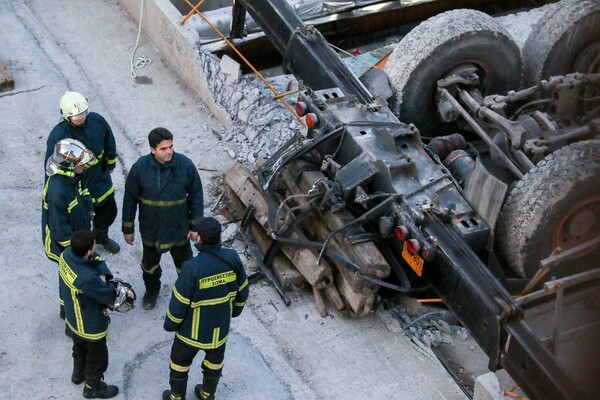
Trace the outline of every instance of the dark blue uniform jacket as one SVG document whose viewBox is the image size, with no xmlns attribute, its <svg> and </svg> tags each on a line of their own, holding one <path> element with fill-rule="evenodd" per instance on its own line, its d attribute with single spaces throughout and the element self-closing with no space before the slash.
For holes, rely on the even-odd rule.
<svg viewBox="0 0 600 400">
<path fill-rule="evenodd" d="M 68 121 L 64 120 L 55 126 L 49 136 L 47 141 L 46 160 L 53 154 L 55 144 L 60 140 L 68 138 L 79 140 L 90 150 L 91 150 L 98 160 L 96 164 L 86 169 L 83 174 L 84 183 L 89 189 L 96 206 L 101 205 L 115 190 L 111 177 L 110 172 L 115 168 L 117 159 L 116 142 L 112 131 L 108 123 L 101 115 L 91 111 L 87 116 L 84 124 L 80 127 L 73 126 Z"/>
<path fill-rule="evenodd" d="M 90 230 L 93 213 L 92 199 L 89 192 L 82 183 L 80 176 L 71 172 L 59 171 L 59 173 L 48 178 L 45 184 L 43 192 L 42 217 L 42 236 L 45 253 L 50 260 L 58 263 L 60 255 L 66 247 L 70 246 L 70 239 L 73 232 L 84 229 Z"/>
<path fill-rule="evenodd" d="M 248 280 L 242 263 L 237 253 L 231 249 L 223 248 L 221 244 L 211 245 L 202 245 L 195 245 L 200 252 L 196 257 L 183 263 L 182 270 L 174 286 L 172 295 L 165 319 L 164 329 L 168 331 L 177 331 L 176 336 L 185 343 L 191 346 L 202 349 L 214 349 L 220 347 L 228 340 L 231 318 L 240 316 L 249 295 Z"/>
<path fill-rule="evenodd" d="M 183 155 L 175 153 L 171 161 L 162 165 L 157 162 L 152 154 L 141 157 L 132 167 L 126 180 L 122 211 L 122 230 L 124 234 L 134 233 L 134 223 L 137 207 L 139 203 L 139 228 L 143 242 L 147 245 L 156 246 L 159 251 L 165 252 L 176 246 L 180 246 L 188 242 L 187 235 L 188 231 L 195 229 L 190 221 L 203 216 L 203 193 L 202 184 L 197 169 L 191 160 Z"/>
<path fill-rule="evenodd" d="M 113 277 L 110 271 L 102 258 L 95 253 L 90 260 L 76 256 L 69 246 L 60 257 L 59 268 L 61 280 L 60 288 L 65 308 L 65 321 L 68 328 L 76 335 L 86 340 L 95 341 L 102 339 L 107 335 L 110 320 L 106 311 L 107 306 L 113 305 L 116 294 L 115 286 L 109 282 Z M 100 275 L 105 275 L 105 280 L 100 279 Z"/>
</svg>

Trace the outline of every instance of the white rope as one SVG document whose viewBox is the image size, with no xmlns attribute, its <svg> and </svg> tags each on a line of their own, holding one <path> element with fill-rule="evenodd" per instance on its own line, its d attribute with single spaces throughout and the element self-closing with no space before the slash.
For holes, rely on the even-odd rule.
<svg viewBox="0 0 600 400">
<path fill-rule="evenodd" d="M 138 31 L 135 45 L 131 56 L 130 67 L 130 74 L 132 78 L 136 78 L 137 74 L 135 73 L 135 69 L 140 69 L 153 62 L 151 59 L 144 56 L 139 56 L 134 64 L 135 54 L 137 50 L 142 26 L 143 12 L 145 0 L 141 0 L 141 6 L 139 22 Z"/>
</svg>

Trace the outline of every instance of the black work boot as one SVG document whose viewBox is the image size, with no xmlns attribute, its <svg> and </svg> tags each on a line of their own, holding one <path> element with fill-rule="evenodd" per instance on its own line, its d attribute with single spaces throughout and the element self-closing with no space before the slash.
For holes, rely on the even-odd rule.
<svg viewBox="0 0 600 400">
<path fill-rule="evenodd" d="M 220 376 L 210 376 L 204 375 L 203 379 L 203 383 L 196 385 L 194 391 L 197 397 L 202 400 L 215 400 L 215 393 L 218 383 L 220 379 Z"/>
<path fill-rule="evenodd" d="M 185 396 L 174 394 L 170 391 L 172 390 L 164 390 L 162 394 L 162 400 L 184 400 L 186 399 Z"/>
<path fill-rule="evenodd" d="M 157 300 L 159 293 L 159 289 L 147 289 L 143 297 L 143 308 L 146 310 L 151 310 L 155 308 Z"/>
<path fill-rule="evenodd" d="M 82 356 L 73 356 L 73 370 L 71 378 L 72 383 L 77 385 L 83 383 L 85 380 L 85 367 L 86 359 Z"/>
<path fill-rule="evenodd" d="M 104 381 L 99 381 L 93 384 L 85 383 L 83 391 L 83 396 L 86 398 L 95 399 L 93 398 L 108 399 L 117 396 L 119 390 L 117 386 L 113 385 L 107 385 Z"/>
<path fill-rule="evenodd" d="M 96 237 L 96 243 L 104 247 L 104 249 L 113 254 L 117 254 L 120 250 L 120 246 L 117 242 L 112 239 L 108 237 L 108 231 L 104 231 L 99 229 L 94 228 L 94 232 Z"/>
<path fill-rule="evenodd" d="M 162 394 L 162 400 L 185 400 L 185 397 L 187 389 L 187 379 L 179 379 L 170 377 L 169 381 L 170 385 L 170 390 L 165 390 Z"/>
</svg>

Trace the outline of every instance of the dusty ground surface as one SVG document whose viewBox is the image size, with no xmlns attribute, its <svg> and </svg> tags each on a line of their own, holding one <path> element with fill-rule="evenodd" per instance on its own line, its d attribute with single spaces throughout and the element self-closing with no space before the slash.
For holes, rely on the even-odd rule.
<svg viewBox="0 0 600 400">
<path fill-rule="evenodd" d="M 151 128 L 164 125 L 175 133 L 175 149 L 189 156 L 199 168 L 205 187 L 207 209 L 214 205 L 219 187 L 211 187 L 214 178 L 233 161 L 210 130 L 222 128 L 199 100 L 178 81 L 142 33 L 138 53 L 154 60 L 137 74 L 147 77 L 137 82 L 130 77 L 130 58 L 137 36 L 137 24 L 119 8 L 114 0 L 48 2 L 40 0 L 0 0 L 0 57 L 17 81 L 14 91 L 0 93 L 0 198 L 0 216 L 4 233 L 0 236 L 0 273 L 3 285 L 0 297 L 0 393 L 2 398 L 57 399 L 81 398 L 82 387 L 71 384 L 71 341 L 64 334 L 64 323 L 58 318 L 57 269 L 43 254 L 40 227 L 43 157 L 47 135 L 59 119 L 58 101 L 66 89 L 81 91 L 90 99 L 92 109 L 104 115 L 112 125 L 118 143 L 120 162 L 113 176 L 120 204 L 125 174 L 136 158 L 147 153 L 146 136 Z M 399 330 L 398 322 L 382 311 L 361 320 L 345 319 L 334 314 L 320 319 L 308 293 L 293 293 L 293 306 L 286 308 L 268 283 L 251 286 L 251 296 L 245 311 L 234 323 L 218 395 L 220 399 L 414 399 L 462 399 L 466 398 L 429 350 L 414 343 Z M 120 386 L 119 399 L 156 399 L 168 385 L 168 356 L 172 335 L 161 328 L 175 272 L 169 255 L 163 259 L 163 289 L 156 308 L 148 312 L 139 307 L 127 314 L 112 313 L 112 326 L 108 339 L 110 362 L 105 381 Z M 123 246 L 119 255 L 104 254 L 114 275 L 132 283 L 140 296 L 144 293 L 140 270 L 141 246 L 139 240 L 132 246 L 125 245 L 119 228 L 120 215 L 110 234 Z M 191 389 L 200 376 L 199 360 L 193 365 L 187 398 L 194 398 Z"/>
</svg>

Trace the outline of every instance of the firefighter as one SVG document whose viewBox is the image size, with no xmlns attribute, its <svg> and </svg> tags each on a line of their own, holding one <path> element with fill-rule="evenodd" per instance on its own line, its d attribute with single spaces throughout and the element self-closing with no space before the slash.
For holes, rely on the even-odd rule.
<svg viewBox="0 0 600 400">
<path fill-rule="evenodd" d="M 83 184 L 81 175 L 88 166 L 96 161 L 95 156 L 79 141 L 72 139 L 63 139 L 56 143 L 53 154 L 47 161 L 46 171 L 47 179 L 43 191 L 42 220 L 42 236 L 45 253 L 51 261 L 58 263 L 61 252 L 70 245 L 71 236 L 74 231 L 85 229 L 90 230 L 93 212 L 92 199 L 88 190 Z M 61 296 L 60 301 L 60 317 L 64 319 L 64 303 Z"/>
<path fill-rule="evenodd" d="M 88 100 L 80 93 L 67 90 L 60 100 L 60 108 L 62 119 L 52 130 L 47 141 L 46 160 L 51 156 L 56 142 L 62 139 L 69 138 L 80 140 L 95 156 L 98 160 L 86 170 L 83 177 L 85 185 L 89 188 L 94 204 L 94 212 L 93 227 L 98 243 L 111 253 L 118 253 L 120 249 L 119 244 L 108 236 L 108 232 L 117 215 L 117 207 L 115 197 L 115 188 L 112 181 L 111 174 L 115 168 L 117 159 L 116 142 L 111 128 L 107 122 L 100 114 L 90 111 Z"/>
<path fill-rule="evenodd" d="M 183 155 L 173 151 L 173 134 L 165 128 L 157 127 L 148 134 L 150 154 L 140 157 L 133 165 L 126 179 L 122 211 L 122 230 L 126 243 L 132 245 L 134 241 L 134 219 L 139 204 L 139 230 L 141 235 L 143 250 L 141 266 L 146 290 L 143 299 L 143 309 L 150 310 L 155 307 L 161 284 L 160 280 L 162 273 L 160 262 L 163 253 L 170 252 L 175 264 L 176 269 L 179 274 L 182 263 L 193 256 L 189 238 L 196 229 L 191 221 L 203 215 L 203 192 L 201 180 L 195 166 L 191 160 Z"/>
<path fill-rule="evenodd" d="M 110 319 L 107 312 L 107 307 L 124 313 L 133 308 L 136 296 L 130 285 L 120 280 L 115 280 L 103 259 L 95 252 L 95 233 L 90 230 L 81 230 L 73 233 L 70 246 L 60 255 L 59 267 L 61 280 L 61 294 L 65 300 L 66 328 L 71 334 L 72 341 L 73 371 L 70 379 L 75 385 L 85 381 L 83 392 L 84 398 L 112 398 L 118 394 L 118 386 L 108 385 L 102 380 L 108 366 L 108 351 L 106 339 L 108 332 Z"/>
<path fill-rule="evenodd" d="M 213 399 L 223 368 L 226 343 L 229 337 L 231 318 L 239 316 L 242 312 L 249 294 L 248 280 L 240 258 L 234 250 L 222 247 L 220 240 L 221 234 L 221 224 L 213 217 L 201 217 L 195 224 L 198 228 L 198 233 L 193 235 L 192 239 L 197 242 L 196 247 L 199 253 L 196 257 L 184 263 L 182 270 L 172 290 L 172 295 L 163 326 L 166 331 L 176 332 L 170 355 L 170 390 L 165 390 L 162 396 L 163 400 L 185 399 L 189 369 L 199 349 L 206 353 L 201 367 L 203 371 L 203 382 L 195 387 L 195 393 L 200 400 Z"/>
</svg>

